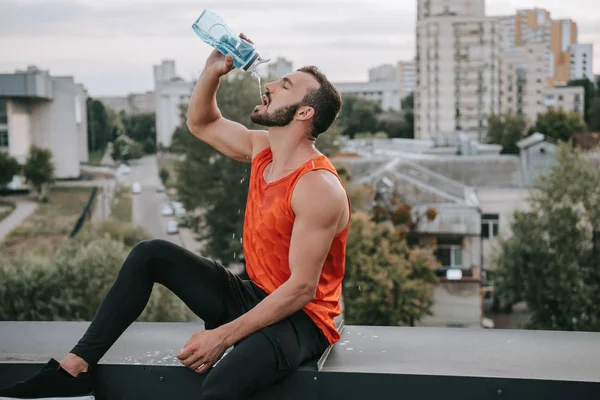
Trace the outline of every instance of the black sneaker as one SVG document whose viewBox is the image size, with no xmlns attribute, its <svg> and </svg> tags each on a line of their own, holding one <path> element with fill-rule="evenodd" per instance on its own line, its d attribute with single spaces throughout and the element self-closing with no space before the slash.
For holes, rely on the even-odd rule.
<svg viewBox="0 0 600 400">
<path fill-rule="evenodd" d="M 17 383 L 12 386 L 0 389 L 0 400 L 31 399 L 58 400 L 94 400 L 92 378 L 91 373 L 81 373 L 76 377 L 71 376 L 68 372 L 60 368 L 60 364 L 56 359 L 51 359 L 42 369 L 29 379 Z"/>
</svg>

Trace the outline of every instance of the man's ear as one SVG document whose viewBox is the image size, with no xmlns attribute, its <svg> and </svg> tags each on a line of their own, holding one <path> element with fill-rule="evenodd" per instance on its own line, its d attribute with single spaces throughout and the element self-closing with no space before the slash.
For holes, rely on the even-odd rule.
<svg viewBox="0 0 600 400">
<path fill-rule="evenodd" d="M 296 118 L 299 120 L 308 120 L 314 117 L 314 108 L 307 106 L 301 106 L 298 110 L 296 114 Z"/>
</svg>

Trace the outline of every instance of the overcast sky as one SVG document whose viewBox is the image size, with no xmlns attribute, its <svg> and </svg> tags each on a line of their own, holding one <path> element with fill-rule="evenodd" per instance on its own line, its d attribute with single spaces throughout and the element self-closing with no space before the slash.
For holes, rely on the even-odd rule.
<svg viewBox="0 0 600 400">
<path fill-rule="evenodd" d="M 164 59 L 176 60 L 177 74 L 188 80 L 199 73 L 210 50 L 193 32 L 191 25 L 205 7 L 221 15 L 234 30 L 244 32 L 255 41 L 260 53 L 273 58 L 283 56 L 293 61 L 295 68 L 308 64 L 317 64 L 333 81 L 349 81 L 366 80 L 368 67 L 414 58 L 416 7 L 415 0 L 131 0 L 0 0 L 0 72 L 12 72 L 30 65 L 49 70 L 54 75 L 71 75 L 88 88 L 91 95 L 121 95 L 153 89 L 152 66 Z M 518 8 L 542 7 L 548 9 L 554 18 L 572 18 L 579 24 L 579 42 L 592 42 L 595 46 L 594 70 L 600 74 L 600 0 L 487 0 L 487 15 L 504 15 L 513 13 Z"/>
</svg>

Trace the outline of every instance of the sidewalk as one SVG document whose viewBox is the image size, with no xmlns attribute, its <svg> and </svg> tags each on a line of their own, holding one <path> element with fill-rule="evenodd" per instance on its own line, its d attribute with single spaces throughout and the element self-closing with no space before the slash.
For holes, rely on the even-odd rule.
<svg viewBox="0 0 600 400">
<path fill-rule="evenodd" d="M 12 213 L 0 222 L 0 242 L 4 241 L 5 237 L 14 229 L 16 228 L 28 217 L 37 209 L 38 203 L 33 201 L 22 198 L 13 198 L 8 201 L 15 201 L 16 207 Z"/>
</svg>

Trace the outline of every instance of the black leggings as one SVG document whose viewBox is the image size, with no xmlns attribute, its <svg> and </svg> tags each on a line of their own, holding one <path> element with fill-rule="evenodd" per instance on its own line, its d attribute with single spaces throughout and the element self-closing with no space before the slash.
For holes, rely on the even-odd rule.
<svg viewBox="0 0 600 400">
<path fill-rule="evenodd" d="M 85 334 L 71 352 L 79 356 L 91 365 L 95 365 L 126 329 L 143 311 L 149 299 L 154 283 L 162 284 L 182 299 L 189 308 L 205 322 L 206 329 L 213 329 L 238 317 L 257 304 L 268 295 L 250 281 L 242 280 L 214 261 L 199 256 L 170 242 L 155 239 L 138 243 L 126 258 L 115 282 L 103 300 Z M 301 310 L 288 318 L 252 334 L 235 345 L 232 351 L 210 370 L 203 384 L 202 400 L 229 399 L 243 399 L 252 395 L 260 389 L 281 379 L 296 369 L 303 362 L 317 357 L 329 346 L 325 336 L 306 314 Z"/>
</svg>

